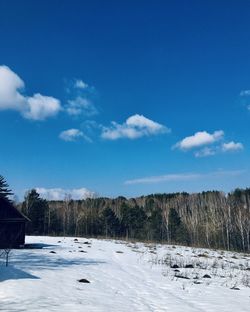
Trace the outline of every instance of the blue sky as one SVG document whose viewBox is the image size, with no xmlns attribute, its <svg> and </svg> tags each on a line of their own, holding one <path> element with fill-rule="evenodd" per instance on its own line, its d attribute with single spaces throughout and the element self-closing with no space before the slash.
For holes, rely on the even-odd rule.
<svg viewBox="0 0 250 312">
<path fill-rule="evenodd" d="M 21 198 L 26 189 L 37 187 L 44 196 L 55 198 L 63 197 L 66 192 L 77 198 L 94 192 L 102 196 L 137 196 L 151 193 L 185 191 L 192 192 L 215 189 L 229 191 L 236 187 L 250 187 L 249 147 L 250 113 L 250 5 L 249 1 L 88 1 L 1 1 L 0 7 L 0 173 L 5 176 L 15 193 Z"/>
</svg>

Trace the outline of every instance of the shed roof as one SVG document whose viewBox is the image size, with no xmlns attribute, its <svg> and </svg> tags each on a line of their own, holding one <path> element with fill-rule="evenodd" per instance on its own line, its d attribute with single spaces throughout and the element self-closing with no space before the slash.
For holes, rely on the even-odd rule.
<svg viewBox="0 0 250 312">
<path fill-rule="evenodd" d="M 5 199 L 0 197 L 0 221 L 5 221 L 7 222 L 11 220 L 14 221 L 14 220 L 19 221 L 29 221 L 29 219 L 23 215 L 20 211 L 17 210 L 11 202 Z"/>
</svg>

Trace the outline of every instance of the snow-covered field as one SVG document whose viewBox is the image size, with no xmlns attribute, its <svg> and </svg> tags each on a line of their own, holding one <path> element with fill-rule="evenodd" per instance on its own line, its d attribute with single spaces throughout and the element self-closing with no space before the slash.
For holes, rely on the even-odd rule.
<svg viewBox="0 0 250 312">
<path fill-rule="evenodd" d="M 0 263 L 0 311 L 87 311 L 145 311 L 168 311 L 175 312 L 204 311 L 208 312 L 225 311 L 250 311 L 250 255 L 166 245 L 155 244 L 129 243 L 118 241 L 76 238 L 48 237 L 26 237 L 26 244 L 37 244 L 35 249 L 13 250 L 10 255 L 10 266 L 5 268 L 3 258 Z M 79 279 L 86 279 L 91 283 L 79 283 Z M 184 268 L 187 264 L 191 268 Z M 211 276 L 206 278 L 205 274 Z"/>
</svg>

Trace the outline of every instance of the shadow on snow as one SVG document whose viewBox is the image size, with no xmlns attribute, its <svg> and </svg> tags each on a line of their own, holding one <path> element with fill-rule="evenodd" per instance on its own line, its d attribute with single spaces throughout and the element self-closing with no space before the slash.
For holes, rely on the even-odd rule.
<svg viewBox="0 0 250 312">
<path fill-rule="evenodd" d="M 58 245 L 47 244 L 43 243 L 31 243 L 29 244 L 25 244 L 23 249 L 40 249 L 53 247 L 57 247 Z"/>
<path fill-rule="evenodd" d="M 87 259 L 80 256 L 74 258 L 72 252 L 70 258 L 66 258 L 65 252 L 60 256 L 60 250 L 56 250 L 55 254 L 50 253 L 50 249 L 43 249 L 49 247 L 54 247 L 53 245 L 41 244 L 31 244 L 37 247 L 27 248 L 31 250 L 20 249 L 14 251 L 10 255 L 10 263 L 9 267 L 5 267 L 4 261 L 1 263 L 0 261 L 0 282 L 5 280 L 16 279 L 39 279 L 39 277 L 33 275 L 28 271 L 33 270 L 59 270 L 71 266 L 86 266 L 103 264 L 106 262 L 101 260 L 93 259 Z M 49 252 L 47 253 L 40 253 L 41 248 L 42 249 Z"/>
<path fill-rule="evenodd" d="M 11 280 L 26 279 L 39 279 L 39 277 L 37 277 L 29 273 L 17 268 L 13 266 L 7 266 L 9 267 L 4 267 L 0 268 L 0 282 L 7 280 Z"/>
</svg>

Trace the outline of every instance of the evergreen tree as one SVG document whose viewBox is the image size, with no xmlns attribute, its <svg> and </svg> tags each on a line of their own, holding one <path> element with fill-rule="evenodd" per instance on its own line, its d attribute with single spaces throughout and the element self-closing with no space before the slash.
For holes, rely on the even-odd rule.
<svg viewBox="0 0 250 312">
<path fill-rule="evenodd" d="M 106 236 L 115 236 L 119 235 L 120 225 L 119 219 L 116 216 L 114 212 L 111 208 L 105 208 L 102 213 L 102 217 L 101 217 L 104 229 L 104 232 Z"/>
<path fill-rule="evenodd" d="M 177 241 L 177 236 L 178 230 L 181 224 L 181 218 L 179 216 L 178 212 L 173 208 L 171 208 L 169 212 L 168 219 L 168 225 L 169 237 L 170 241 Z"/>
<path fill-rule="evenodd" d="M 124 203 L 121 208 L 121 212 L 122 216 L 121 222 L 126 232 L 126 236 L 127 238 L 132 237 L 136 237 L 141 236 L 137 234 L 142 234 L 143 236 L 143 231 L 138 231 L 140 230 L 144 227 L 146 220 L 147 217 L 142 207 L 137 206 L 133 207 L 130 207 Z"/>
<path fill-rule="evenodd" d="M 9 200 L 9 196 L 14 194 L 12 192 L 9 188 L 9 186 L 6 181 L 2 175 L 0 175 L 0 198 L 3 198 Z"/>
<path fill-rule="evenodd" d="M 48 230 L 48 215 L 49 209 L 47 201 L 39 197 L 39 195 L 35 189 L 33 189 L 29 192 L 28 192 L 26 196 L 22 206 L 22 210 L 28 217 L 31 221 L 32 222 L 27 224 L 27 232 L 30 234 L 43 235 L 47 234 Z"/>
<path fill-rule="evenodd" d="M 163 225 L 164 223 L 161 209 L 159 208 L 152 210 L 150 217 L 148 218 L 149 224 L 149 231 L 151 234 L 150 240 L 151 239 L 159 241 L 163 240 L 166 238 L 165 235 L 165 229 Z"/>
<path fill-rule="evenodd" d="M 172 208 L 171 208 L 169 212 L 168 221 L 168 225 L 169 237 L 170 241 L 174 242 L 181 243 L 189 244 L 189 237 L 188 232 L 185 226 L 182 222 L 180 217 L 176 209 Z"/>
</svg>

